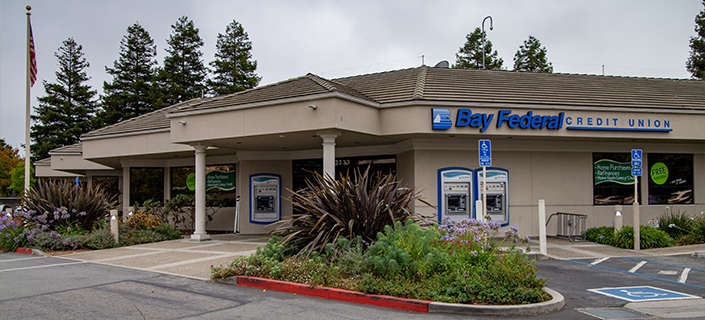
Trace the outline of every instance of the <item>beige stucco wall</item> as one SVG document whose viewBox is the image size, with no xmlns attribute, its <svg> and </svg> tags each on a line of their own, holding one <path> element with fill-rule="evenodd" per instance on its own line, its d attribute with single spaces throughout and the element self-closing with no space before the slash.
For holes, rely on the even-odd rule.
<svg viewBox="0 0 705 320">
<path fill-rule="evenodd" d="M 171 141 L 175 143 L 187 143 L 203 140 L 226 139 L 230 138 L 277 134 L 314 130 L 344 129 L 371 134 L 380 134 L 379 112 L 377 108 L 359 104 L 338 98 L 327 98 L 323 99 L 278 104 L 254 108 L 240 108 L 212 113 L 173 117 L 171 119 Z M 185 125 L 179 124 L 175 121 L 186 121 Z M 317 105 L 316 109 L 309 108 L 308 105 Z"/>
<path fill-rule="evenodd" d="M 173 144 L 170 139 L 170 135 L 169 131 L 163 131 L 161 132 L 122 136 L 117 136 L 109 138 L 83 140 L 83 156 L 85 159 L 118 158 L 141 157 L 146 155 L 161 154 L 172 152 L 193 152 L 193 148 L 187 145 Z"/>
<path fill-rule="evenodd" d="M 457 103 L 443 105 L 428 104 L 393 107 L 386 107 L 381 110 L 380 120 L 381 134 L 386 135 L 421 134 L 450 135 L 481 135 L 487 137 L 498 135 L 520 135 L 524 137 L 589 138 L 622 139 L 688 140 L 701 142 L 705 136 L 705 114 L 701 111 L 681 111 L 649 109 L 603 108 L 598 107 L 577 109 L 571 106 L 534 106 L 514 105 L 496 106 L 465 104 L 459 107 Z M 481 113 L 493 116 L 490 126 L 482 133 L 479 128 L 454 126 L 446 130 L 433 130 L 431 123 L 432 108 L 447 108 L 451 113 L 450 117 L 455 125 L 458 109 L 469 109 L 474 113 Z M 521 116 L 532 110 L 533 115 L 555 116 L 564 111 L 565 123 L 561 130 L 509 128 L 506 122 L 497 129 L 498 114 L 499 110 L 511 110 L 511 113 Z M 639 120 L 644 120 L 644 128 L 664 129 L 664 121 L 668 121 L 671 132 L 598 131 L 590 130 L 567 130 L 569 121 L 574 126 L 588 126 L 588 121 L 592 121 L 592 128 L 638 128 Z M 630 119 L 634 119 L 634 126 L 630 126 Z M 599 118 L 603 125 L 597 125 Z M 659 127 L 654 124 L 657 120 Z M 578 117 L 582 122 L 578 124 Z"/>
<path fill-rule="evenodd" d="M 240 198 L 240 214 L 239 218 L 240 224 L 240 232 L 244 234 L 265 234 L 274 228 L 270 225 L 256 224 L 249 223 L 250 217 L 250 189 L 249 180 L 251 175 L 256 174 L 275 174 L 281 176 L 281 197 L 280 202 L 282 214 L 282 219 L 287 219 L 287 216 L 291 215 L 292 209 L 291 203 L 285 200 L 290 195 L 286 188 L 292 189 L 292 164 L 290 160 L 247 160 L 238 162 L 237 171 L 237 180 L 236 184 Z M 232 230 L 232 218 L 230 226 Z"/>
<path fill-rule="evenodd" d="M 563 148 L 560 143 L 554 146 L 552 141 L 537 141 L 511 142 L 493 141 L 493 166 L 509 170 L 509 198 L 510 224 L 516 224 L 523 235 L 538 235 L 538 199 L 546 200 L 547 214 L 558 212 L 587 214 L 587 227 L 611 225 L 614 218 L 614 206 L 593 206 L 593 175 L 592 152 L 629 152 L 630 148 L 626 143 L 592 142 L 570 142 L 571 147 L 564 151 L 555 150 Z M 477 140 L 463 140 L 456 144 L 455 151 L 445 140 L 418 142 L 414 153 L 415 185 L 424 190 L 424 196 L 437 206 L 437 170 L 446 167 L 464 167 L 470 169 L 478 168 Z M 694 153 L 695 205 L 670 205 L 673 211 L 687 211 L 692 214 L 705 211 L 705 153 Z M 649 152 L 662 153 L 693 153 L 694 145 L 669 145 L 641 143 L 638 148 L 643 148 L 645 160 Z M 641 223 L 645 224 L 651 219 L 657 219 L 666 209 L 667 205 L 655 205 L 643 204 L 640 208 Z M 623 210 L 624 222 L 628 225 L 632 225 L 632 207 L 625 205 Z M 428 214 L 437 210 L 426 206 L 416 205 L 417 211 Z M 639 192 L 642 199 L 648 192 L 648 185 L 642 182 Z M 555 220 L 549 225 L 548 232 L 556 234 Z M 398 171 L 406 171 L 398 166 Z"/>
</svg>

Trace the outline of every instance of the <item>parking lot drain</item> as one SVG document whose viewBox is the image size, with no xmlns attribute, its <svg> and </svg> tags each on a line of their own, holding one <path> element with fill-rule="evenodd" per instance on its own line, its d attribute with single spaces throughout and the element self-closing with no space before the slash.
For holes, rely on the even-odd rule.
<svg viewBox="0 0 705 320">
<path fill-rule="evenodd" d="M 653 317 L 649 315 L 633 311 L 628 310 L 621 308 L 587 308 L 585 309 L 576 309 L 580 312 L 596 317 L 600 319 L 653 319 Z"/>
</svg>

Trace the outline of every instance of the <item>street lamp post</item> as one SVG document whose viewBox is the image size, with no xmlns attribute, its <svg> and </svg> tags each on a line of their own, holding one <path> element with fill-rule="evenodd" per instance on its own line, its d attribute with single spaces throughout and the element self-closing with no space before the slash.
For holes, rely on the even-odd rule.
<svg viewBox="0 0 705 320">
<path fill-rule="evenodd" d="M 490 23 L 490 30 L 493 30 L 493 21 L 491 16 L 487 16 L 483 19 L 482 24 L 482 56 L 483 54 L 482 61 L 482 66 L 483 70 L 486 69 L 485 62 L 485 34 L 484 27 L 485 19 L 486 21 L 489 17 Z"/>
</svg>

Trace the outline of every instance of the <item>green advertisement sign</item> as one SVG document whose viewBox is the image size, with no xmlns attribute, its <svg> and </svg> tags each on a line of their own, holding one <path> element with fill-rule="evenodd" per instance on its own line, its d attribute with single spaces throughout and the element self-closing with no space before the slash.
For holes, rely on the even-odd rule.
<svg viewBox="0 0 705 320">
<path fill-rule="evenodd" d="M 212 170 L 206 174 L 206 191 L 211 189 L 218 188 L 225 191 L 229 190 L 233 190 L 235 187 L 235 171 L 228 172 L 224 172 L 216 170 Z M 189 190 L 194 191 L 195 189 L 195 173 L 190 173 L 187 178 L 186 183 Z"/>
<path fill-rule="evenodd" d="M 669 174 L 667 166 L 662 162 L 657 162 L 659 163 L 656 163 L 651 167 L 650 174 L 652 181 L 658 185 L 662 185 L 663 184 L 667 181 Z"/>
<path fill-rule="evenodd" d="M 634 178 L 631 174 L 631 163 L 627 162 L 623 163 L 612 160 L 604 159 L 594 162 L 594 177 L 595 185 L 606 182 L 612 182 L 625 185 L 634 184 Z"/>
</svg>

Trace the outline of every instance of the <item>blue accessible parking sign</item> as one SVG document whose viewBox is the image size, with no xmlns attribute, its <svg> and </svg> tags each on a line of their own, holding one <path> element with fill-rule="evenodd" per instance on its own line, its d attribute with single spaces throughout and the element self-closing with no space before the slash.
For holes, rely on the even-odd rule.
<svg viewBox="0 0 705 320">
<path fill-rule="evenodd" d="M 642 176 L 642 168 L 640 167 L 632 167 L 632 176 Z"/>
<path fill-rule="evenodd" d="M 631 154 L 631 160 L 632 166 L 637 167 L 641 167 L 642 165 L 642 150 L 640 149 L 632 149 Z"/>
<path fill-rule="evenodd" d="M 620 299 L 626 300 L 632 302 L 638 302 L 664 300 L 687 299 L 696 299 L 700 297 L 687 294 L 649 286 L 636 286 L 632 287 L 603 288 L 597 289 L 588 289 L 588 291 L 601 294 Z"/>
<path fill-rule="evenodd" d="M 492 165 L 491 146 L 491 141 L 489 140 L 479 140 L 479 163 L 481 167 L 488 167 Z"/>
</svg>

